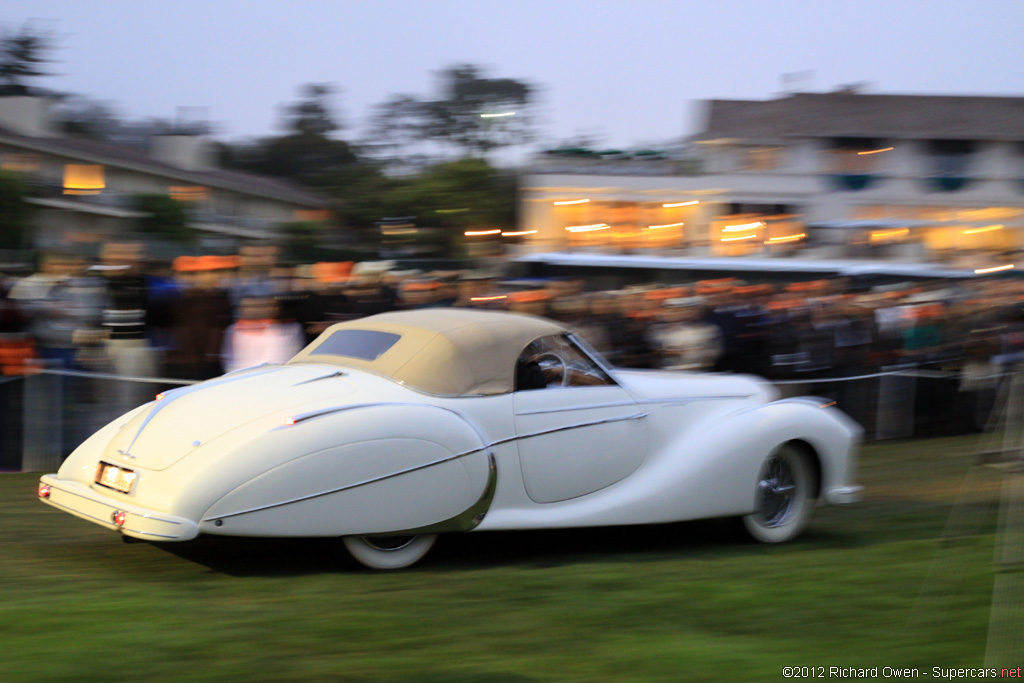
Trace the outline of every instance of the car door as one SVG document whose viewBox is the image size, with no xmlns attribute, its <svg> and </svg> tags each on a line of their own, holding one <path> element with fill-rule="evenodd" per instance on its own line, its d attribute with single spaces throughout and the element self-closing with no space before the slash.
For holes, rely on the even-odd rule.
<svg viewBox="0 0 1024 683">
<path fill-rule="evenodd" d="M 646 457 L 647 437 L 644 416 L 636 401 L 593 359 L 566 334 L 537 339 L 525 349 L 517 366 L 517 388 L 514 395 L 515 426 L 524 484 L 531 499 L 539 503 L 551 503 L 579 497 L 602 489 L 624 478 L 637 469 Z"/>
</svg>

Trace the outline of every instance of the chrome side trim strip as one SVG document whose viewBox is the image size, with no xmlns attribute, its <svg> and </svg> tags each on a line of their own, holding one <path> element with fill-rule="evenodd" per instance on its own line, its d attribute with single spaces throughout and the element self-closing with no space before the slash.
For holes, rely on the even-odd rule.
<svg viewBox="0 0 1024 683">
<path fill-rule="evenodd" d="M 648 413 L 638 413 L 630 415 L 613 417 L 549 429 L 522 435 L 518 435 L 491 442 L 478 448 L 449 456 L 384 475 L 313 494 L 298 497 L 293 499 L 256 507 L 213 517 L 204 517 L 201 522 L 225 519 L 251 513 L 288 505 L 337 493 L 390 479 L 485 451 L 492 455 L 490 451 L 495 446 L 520 440 L 594 425 L 639 419 L 646 417 Z M 337 412 L 350 409 L 380 405 L 412 405 L 422 407 L 422 404 L 402 404 L 362 404 L 314 414 L 309 417 L 314 417 L 331 412 Z M 296 425 L 300 421 L 296 417 Z"/>
<path fill-rule="evenodd" d="M 648 413 L 636 413 L 629 415 L 612 417 L 553 428 L 536 432 L 516 436 L 492 442 L 492 446 L 520 440 L 532 438 L 569 430 L 603 424 L 640 419 L 647 417 Z"/>
<path fill-rule="evenodd" d="M 129 531 L 132 533 L 147 536 L 151 536 L 160 538 L 173 539 L 179 538 L 179 536 L 174 535 L 162 534 L 132 529 L 124 529 L 124 531 Z"/>
<path fill-rule="evenodd" d="M 488 453 L 489 469 L 488 478 L 484 491 L 479 499 L 465 511 L 447 520 L 426 526 L 395 532 L 389 532 L 389 535 L 397 535 L 431 533 L 452 532 L 463 532 L 470 531 L 478 526 L 482 522 L 492 503 L 496 489 L 497 479 L 497 470 L 496 463 L 493 453 Z"/>
<path fill-rule="evenodd" d="M 752 394 L 737 394 L 735 395 L 698 396 L 662 399 L 642 399 L 637 401 L 638 404 L 647 405 L 671 405 L 684 404 L 699 401 L 732 400 L 751 398 Z"/>
<path fill-rule="evenodd" d="M 621 407 L 633 407 L 637 403 L 631 399 L 621 401 L 596 404 L 586 404 L 554 407 L 550 408 L 541 408 L 523 411 L 517 411 L 515 415 L 532 415 L 554 413 L 567 412 L 590 409 L 610 408 Z M 619 389 L 618 386 L 613 388 Z"/>
</svg>

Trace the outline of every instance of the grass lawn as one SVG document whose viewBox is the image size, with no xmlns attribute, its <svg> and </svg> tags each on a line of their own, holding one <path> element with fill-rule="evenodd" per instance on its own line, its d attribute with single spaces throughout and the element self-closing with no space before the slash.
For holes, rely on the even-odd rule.
<svg viewBox="0 0 1024 683">
<path fill-rule="evenodd" d="M 331 542 L 223 539 L 174 545 L 123 544 L 115 534 L 37 503 L 34 474 L 0 474 L 0 681 L 314 680 L 490 683 L 494 681 L 781 681 L 783 666 L 907 667 L 979 667 L 984 661 L 994 574 L 992 558 L 1000 476 L 988 468 L 972 467 L 977 438 L 962 437 L 870 445 L 863 448 L 860 481 L 868 487 L 864 502 L 853 507 L 820 509 L 805 537 L 792 544 L 767 547 L 746 542 L 732 524 L 716 521 L 652 527 L 556 532 L 470 534 L 445 538 L 421 566 L 397 573 L 371 573 L 340 567 Z M 965 536 L 942 542 L 944 528 Z"/>
</svg>

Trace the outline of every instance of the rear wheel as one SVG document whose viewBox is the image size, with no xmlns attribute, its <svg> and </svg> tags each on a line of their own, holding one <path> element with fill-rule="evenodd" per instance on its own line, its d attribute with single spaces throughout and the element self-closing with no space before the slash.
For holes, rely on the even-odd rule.
<svg viewBox="0 0 1024 683">
<path fill-rule="evenodd" d="M 813 470 L 809 456 L 794 444 L 784 444 L 763 462 L 757 482 L 755 496 L 756 508 L 754 513 L 743 517 L 743 523 L 748 533 L 756 540 L 767 543 L 786 542 L 798 536 L 809 523 L 814 504 L 813 485 Z"/>
<path fill-rule="evenodd" d="M 424 557 L 434 545 L 437 537 L 433 534 L 425 535 L 395 536 L 346 536 L 342 540 L 350 555 L 358 562 L 368 568 L 379 570 L 399 569 L 413 565 Z"/>
</svg>

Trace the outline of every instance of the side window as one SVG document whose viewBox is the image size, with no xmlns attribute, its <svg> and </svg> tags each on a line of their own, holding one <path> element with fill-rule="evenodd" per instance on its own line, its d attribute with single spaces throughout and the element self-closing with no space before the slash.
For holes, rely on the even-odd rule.
<svg viewBox="0 0 1024 683">
<path fill-rule="evenodd" d="M 565 374 L 565 365 L 559 350 L 556 337 L 544 337 L 531 342 L 521 354 L 516 363 L 516 390 L 534 390 L 560 386 L 564 386 Z"/>
<path fill-rule="evenodd" d="M 578 346 L 565 336 L 551 336 L 538 339 L 528 345 L 518 359 L 516 366 L 516 390 L 532 390 L 559 387 L 615 385 L 614 381 L 591 359 Z"/>
<path fill-rule="evenodd" d="M 565 349 L 563 356 L 565 360 L 566 386 L 594 386 L 615 385 L 614 380 L 603 370 L 581 349 L 570 339 L 563 337 L 559 337 Z"/>
</svg>

